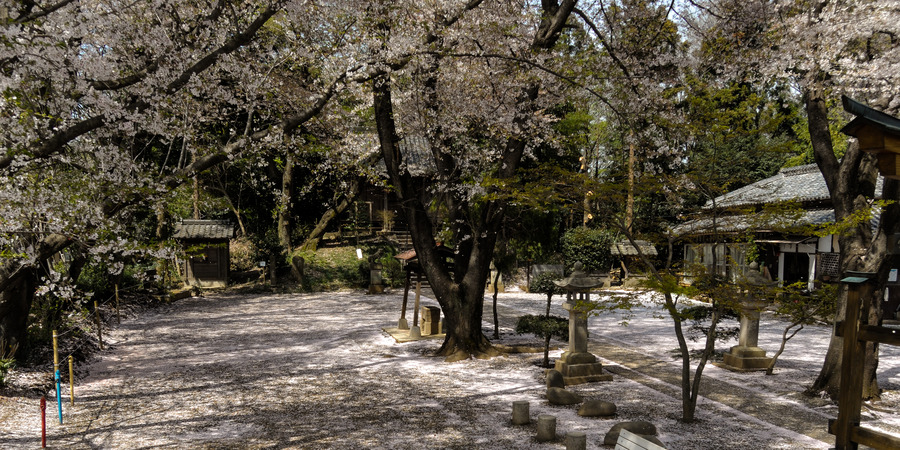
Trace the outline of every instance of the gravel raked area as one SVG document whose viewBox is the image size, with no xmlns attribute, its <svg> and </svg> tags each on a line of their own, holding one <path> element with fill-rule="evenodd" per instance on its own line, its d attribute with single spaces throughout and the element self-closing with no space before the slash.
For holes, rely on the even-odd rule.
<svg viewBox="0 0 900 450">
<path fill-rule="evenodd" d="M 599 357 L 617 374 L 612 382 L 569 387 L 579 395 L 616 402 L 619 412 L 615 419 L 580 418 L 575 407 L 552 406 L 546 402 L 542 369 L 536 365 L 542 355 L 525 353 L 449 364 L 428 355 L 440 345 L 439 339 L 399 344 L 381 329 L 397 325 L 401 294 L 370 296 L 357 292 L 332 293 L 249 295 L 224 294 L 183 300 L 143 312 L 138 318 L 127 320 L 105 338 L 111 346 L 78 371 L 75 406 L 70 406 L 66 389 L 63 394 L 64 424 L 58 423 L 54 393 L 48 392 L 48 447 L 57 448 L 563 448 L 565 432 L 582 431 L 588 434 L 588 448 L 600 448 L 606 431 L 620 420 L 649 420 L 658 426 L 660 439 L 673 449 L 828 448 L 830 444 L 783 426 L 779 417 L 759 418 L 750 409 L 772 399 L 755 387 L 739 408 L 719 399 L 702 399 L 698 424 L 679 423 L 680 401 L 665 378 L 653 373 L 646 375 L 617 357 L 627 358 L 627 351 Z M 40 442 L 39 396 L 24 395 L 0 398 L 0 448 L 39 448 Z M 537 338 L 512 334 L 511 326 L 516 315 L 541 312 L 544 304 L 540 295 L 501 293 L 502 344 L 540 344 Z M 532 419 L 543 413 L 557 416 L 558 443 L 536 443 L 535 425 L 513 426 L 510 422 L 512 401 L 530 400 Z M 485 332 L 491 332 L 488 297 L 485 310 Z M 559 298 L 554 301 L 554 314 L 562 314 Z M 599 342 L 610 343 L 591 327 Z M 434 300 L 424 297 L 423 304 L 436 305 Z"/>
</svg>

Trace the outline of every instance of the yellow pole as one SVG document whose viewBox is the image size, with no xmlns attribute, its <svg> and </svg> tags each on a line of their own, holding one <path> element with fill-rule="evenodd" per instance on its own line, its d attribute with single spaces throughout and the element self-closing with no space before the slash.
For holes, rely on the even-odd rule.
<svg viewBox="0 0 900 450">
<path fill-rule="evenodd" d="M 97 301 L 94 301 L 95 313 L 95 320 L 97 327 L 99 346 L 100 350 L 103 350 L 102 332 L 101 327 L 101 323 Z"/>
<path fill-rule="evenodd" d="M 68 358 L 69 366 L 69 370 L 70 392 L 70 404 L 74 405 L 74 374 L 73 361 L 73 357 L 70 355 Z"/>
<path fill-rule="evenodd" d="M 58 342 L 57 331 L 53 329 L 52 336 L 53 349 L 54 361 L 54 371 L 58 370 L 58 363 L 59 365 L 58 356 Z"/>
<path fill-rule="evenodd" d="M 115 291 L 116 309 L 116 313 L 117 323 L 120 324 L 120 319 L 119 298 L 119 287 L 117 282 L 115 285 Z"/>
</svg>

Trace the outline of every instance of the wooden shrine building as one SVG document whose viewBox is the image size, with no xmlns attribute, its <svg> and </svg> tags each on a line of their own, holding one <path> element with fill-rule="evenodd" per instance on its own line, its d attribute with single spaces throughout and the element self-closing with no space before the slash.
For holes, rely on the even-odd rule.
<svg viewBox="0 0 900 450">
<path fill-rule="evenodd" d="M 199 287 L 222 287 L 227 286 L 229 273 L 230 259 L 230 241 L 234 236 L 234 226 L 230 221 L 216 220 L 183 220 L 176 224 L 174 238 L 179 241 L 185 254 L 184 261 L 184 272 L 186 284 Z"/>
</svg>

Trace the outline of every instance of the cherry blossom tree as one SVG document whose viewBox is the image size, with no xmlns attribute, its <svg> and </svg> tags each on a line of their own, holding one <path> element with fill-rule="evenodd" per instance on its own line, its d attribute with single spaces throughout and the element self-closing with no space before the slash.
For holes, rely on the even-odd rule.
<svg viewBox="0 0 900 450">
<path fill-rule="evenodd" d="M 25 2 L 0 10 L 3 31 L 0 55 L 2 101 L 0 117 L 4 131 L 0 153 L 0 196 L 4 210 L 0 220 L 0 339 L 8 346 L 17 345 L 21 356 L 32 297 L 48 259 L 76 242 L 98 256 L 137 250 L 142 246 L 128 242 L 127 220 L 132 209 L 154 203 L 195 174 L 260 147 L 291 145 L 295 130 L 320 112 L 360 66 L 348 53 L 328 55 L 341 65 L 316 64 L 321 77 L 304 90 L 279 89 L 280 81 L 269 76 L 282 58 L 257 38 L 268 27 L 307 23 L 309 27 L 294 26 L 289 32 L 309 34 L 301 42 L 322 43 L 311 34 L 332 32 L 335 22 L 296 20 L 313 17 L 318 10 L 302 2 L 251 2 L 231 1 L 187 2 L 161 1 L 118 4 L 99 1 L 63 1 L 53 4 Z M 258 109 L 274 93 L 290 107 Z M 213 124 L 232 123 L 243 117 L 244 127 L 226 127 L 209 136 Z M 315 45 L 292 46 L 292 51 L 301 55 L 315 52 Z"/>
<path fill-rule="evenodd" d="M 416 54 L 398 70 L 386 70 L 373 80 L 375 120 L 382 151 L 392 187 L 404 208 L 417 254 L 446 317 L 446 338 L 438 353 L 452 360 L 495 353 L 481 328 L 485 284 L 493 251 L 502 222 L 505 204 L 495 199 L 497 188 L 514 177 L 522 159 L 546 134 L 548 122 L 540 112 L 558 98 L 559 81 L 535 69 L 533 64 L 543 64 L 554 56 L 554 48 L 576 2 L 544 0 L 538 8 L 516 2 L 474 2 L 450 2 L 425 10 L 405 2 L 375 3 L 378 20 L 379 51 L 386 55 Z M 428 141 L 435 170 L 431 185 L 421 192 L 408 169 L 408 155 L 401 152 L 400 139 L 409 136 L 422 136 Z M 454 258 L 448 264 L 437 251 L 438 235 L 446 235 L 454 249 Z"/>
</svg>

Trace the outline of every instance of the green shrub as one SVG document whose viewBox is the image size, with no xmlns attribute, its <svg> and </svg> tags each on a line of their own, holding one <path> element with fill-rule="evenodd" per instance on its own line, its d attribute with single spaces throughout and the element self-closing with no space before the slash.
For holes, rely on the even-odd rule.
<svg viewBox="0 0 900 450">
<path fill-rule="evenodd" d="M 229 250 L 230 256 L 230 270 L 238 272 L 252 270 L 258 265 L 258 250 L 252 241 L 246 237 L 239 237 L 231 241 Z"/>
<path fill-rule="evenodd" d="M 80 273 L 76 284 L 77 288 L 83 291 L 93 293 L 98 296 L 105 296 L 110 294 L 114 291 L 112 277 L 109 273 L 108 266 L 104 263 L 95 263 L 93 262 L 86 265 Z"/>
<path fill-rule="evenodd" d="M 569 340 L 569 327 L 568 320 L 557 316 L 537 315 L 526 315 L 518 318 L 515 330 L 517 334 L 533 334 L 544 339 L 544 352 L 543 367 L 549 367 L 549 347 L 551 338 L 556 337 L 562 340 Z"/>
<path fill-rule="evenodd" d="M 529 288 L 529 293 L 542 293 L 547 295 L 547 304 L 546 315 L 549 315 L 549 311 L 553 295 L 561 294 L 565 291 L 553 282 L 563 278 L 557 273 L 551 272 L 543 272 L 532 279 Z"/>
<path fill-rule="evenodd" d="M 567 231 L 562 238 L 562 251 L 567 265 L 570 269 L 578 261 L 582 262 L 586 271 L 608 271 L 614 262 L 610 249 L 616 238 L 616 234 L 608 230 L 584 228 L 579 227 Z"/>
<path fill-rule="evenodd" d="M 6 386 L 6 377 L 10 369 L 12 369 L 15 365 L 15 360 L 14 356 L 18 347 L 14 345 L 7 348 L 6 342 L 0 342 L 0 387 Z"/>
<path fill-rule="evenodd" d="M 379 260 L 382 265 L 382 274 L 383 282 L 386 286 L 393 287 L 400 287 L 404 285 L 405 281 L 405 272 L 403 271 L 401 263 L 392 254 L 382 256 Z"/>
<path fill-rule="evenodd" d="M 363 288 L 368 286 L 369 279 L 368 264 L 365 259 L 358 260 L 355 247 L 320 248 L 315 252 L 296 252 L 293 257 L 302 256 L 305 260 L 304 276 L 308 287 L 314 291 L 326 291 L 344 288 Z"/>
</svg>

